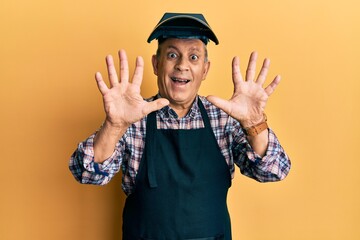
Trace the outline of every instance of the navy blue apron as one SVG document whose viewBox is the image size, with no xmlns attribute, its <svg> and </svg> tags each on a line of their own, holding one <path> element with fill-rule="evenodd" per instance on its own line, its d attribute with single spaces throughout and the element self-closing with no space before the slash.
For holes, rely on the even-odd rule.
<svg viewBox="0 0 360 240">
<path fill-rule="evenodd" d="M 204 123 L 205 128 L 188 130 L 162 129 L 157 129 L 156 118 L 156 112 L 149 114 L 147 121 L 145 147 L 136 180 L 134 192 L 127 197 L 123 214 L 123 240 L 231 240 L 231 234 L 230 219 L 226 201 L 228 189 L 231 184 L 231 178 L 228 166 L 220 150 L 211 127 L 208 116 L 199 98 L 198 103 Z"/>
</svg>

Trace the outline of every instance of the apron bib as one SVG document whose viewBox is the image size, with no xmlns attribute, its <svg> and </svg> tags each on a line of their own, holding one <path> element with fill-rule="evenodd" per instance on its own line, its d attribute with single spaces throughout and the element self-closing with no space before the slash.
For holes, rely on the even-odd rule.
<svg viewBox="0 0 360 240">
<path fill-rule="evenodd" d="M 226 201 L 228 189 L 232 183 L 229 169 L 217 143 L 211 127 L 209 119 L 200 98 L 198 102 L 205 128 L 187 130 L 157 129 L 156 118 L 156 111 L 148 115 L 146 133 L 145 148 L 137 175 L 134 192 L 127 197 L 123 214 L 123 240 L 231 240 L 231 234 L 230 219 Z"/>
</svg>

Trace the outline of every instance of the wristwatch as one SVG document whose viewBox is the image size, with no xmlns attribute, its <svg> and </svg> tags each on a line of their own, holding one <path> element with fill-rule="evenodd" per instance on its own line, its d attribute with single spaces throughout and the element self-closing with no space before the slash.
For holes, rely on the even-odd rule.
<svg viewBox="0 0 360 240">
<path fill-rule="evenodd" d="M 264 114 L 264 120 L 260 123 L 254 126 L 246 128 L 243 129 L 246 135 L 249 136 L 256 136 L 260 133 L 268 128 L 267 119 L 267 117 L 265 113 Z"/>
</svg>

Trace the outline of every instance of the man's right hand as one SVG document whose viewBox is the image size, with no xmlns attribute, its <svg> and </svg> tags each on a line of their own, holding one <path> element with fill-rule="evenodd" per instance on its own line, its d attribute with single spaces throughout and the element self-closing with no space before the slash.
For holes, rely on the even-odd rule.
<svg viewBox="0 0 360 240">
<path fill-rule="evenodd" d="M 158 99 L 152 102 L 146 102 L 140 94 L 140 88 L 143 78 L 144 62 L 142 57 L 137 57 L 135 71 L 131 82 L 129 82 L 129 72 L 127 56 L 124 50 L 119 50 L 120 68 L 120 79 L 119 79 L 115 68 L 113 59 L 110 54 L 106 58 L 107 69 L 110 83 L 110 89 L 105 83 L 101 74 L 98 71 L 95 76 L 98 87 L 103 97 L 104 108 L 106 115 L 106 122 L 115 128 L 124 127 L 128 127 L 133 123 L 138 121 L 151 112 L 158 110 L 169 104 L 169 101 L 163 98 Z"/>
<path fill-rule="evenodd" d="M 94 139 L 94 158 L 95 162 L 101 163 L 111 156 L 117 143 L 131 124 L 140 120 L 151 112 L 158 110 L 169 104 L 167 99 L 161 98 L 151 102 L 146 102 L 140 94 L 140 87 L 142 82 L 143 76 L 144 63 L 142 57 L 137 57 L 135 71 L 131 82 L 129 82 L 129 72 L 127 56 L 124 50 L 119 50 L 120 66 L 120 80 L 118 77 L 112 56 L 108 55 L 106 58 L 107 69 L 110 83 L 110 89 L 105 83 L 101 74 L 98 71 L 95 76 L 97 82 L 98 88 L 102 94 L 105 113 L 106 113 L 106 118 L 102 127 L 96 135 Z"/>
</svg>

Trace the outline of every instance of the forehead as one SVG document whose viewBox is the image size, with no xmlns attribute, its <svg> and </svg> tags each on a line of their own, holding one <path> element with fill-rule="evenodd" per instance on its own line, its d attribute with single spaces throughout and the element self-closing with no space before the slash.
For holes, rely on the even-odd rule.
<svg viewBox="0 0 360 240">
<path fill-rule="evenodd" d="M 185 39 L 169 38 L 171 39 L 167 39 L 158 46 L 161 47 L 162 50 L 174 49 L 178 51 L 195 51 L 204 52 L 206 47 L 204 43 L 201 40 L 197 39 Z"/>
</svg>

